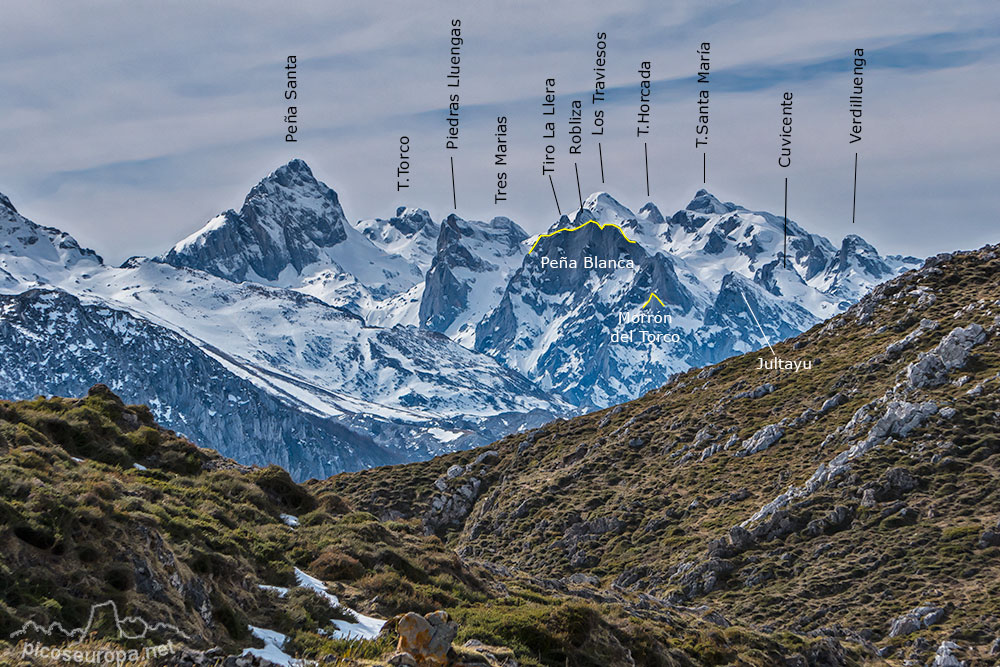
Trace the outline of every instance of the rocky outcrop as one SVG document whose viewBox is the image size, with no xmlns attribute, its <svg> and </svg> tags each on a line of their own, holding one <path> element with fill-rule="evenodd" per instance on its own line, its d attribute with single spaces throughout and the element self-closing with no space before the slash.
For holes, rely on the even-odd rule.
<svg viewBox="0 0 1000 667">
<path fill-rule="evenodd" d="M 738 393 L 733 397 L 736 399 L 743 399 L 741 398 L 755 399 L 760 398 L 768 394 L 772 393 L 775 389 L 774 385 L 770 383 L 766 383 L 751 390 Z"/>
<path fill-rule="evenodd" d="M 956 643 L 951 641 L 943 641 L 936 651 L 933 663 L 933 667 L 965 667 L 966 663 L 960 660 L 955 656 L 955 652 L 962 648 Z"/>
<path fill-rule="evenodd" d="M 769 516 L 794 500 L 810 495 L 822 486 L 847 473 L 850 468 L 850 461 L 864 455 L 890 437 L 904 438 L 939 411 L 937 405 L 932 401 L 917 403 L 890 399 L 891 392 L 880 399 L 860 408 L 841 432 L 852 433 L 859 425 L 873 421 L 868 409 L 880 402 L 887 403 L 885 411 L 870 429 L 865 439 L 854 443 L 849 449 L 841 452 L 827 463 L 822 463 L 804 485 L 791 487 L 766 505 L 741 525 L 745 526 Z"/>
<path fill-rule="evenodd" d="M 682 595 L 687 599 L 710 593 L 720 587 L 736 567 L 730 560 L 715 557 L 711 557 L 706 560 L 696 564 L 692 562 L 681 563 L 670 578 L 670 581 L 679 585 Z"/>
<path fill-rule="evenodd" d="M 488 222 L 466 221 L 452 213 L 442 222 L 435 255 L 427 273 L 419 308 L 419 326 L 435 331 L 471 338 L 475 325 L 501 297 L 503 288 L 513 271 L 520 265 L 524 250 L 520 244 L 529 236 L 517 224 L 505 217 L 498 217 Z"/>
<path fill-rule="evenodd" d="M 957 327 L 947 334 L 937 346 L 914 362 L 908 365 L 905 371 L 906 381 L 909 386 L 915 389 L 936 387 L 948 382 L 948 372 L 964 367 L 973 347 L 986 339 L 986 331 L 978 324 L 974 323 L 964 327 Z"/>
<path fill-rule="evenodd" d="M 478 456 L 474 464 L 466 466 L 456 465 L 450 466 L 445 473 L 434 482 L 434 487 L 438 492 L 430 498 L 429 506 L 422 517 L 424 534 L 428 535 L 437 534 L 450 529 L 460 529 L 471 512 L 477 500 L 484 490 L 483 481 L 480 477 L 473 474 L 474 469 L 479 475 L 499 460 L 499 454 L 494 450 L 488 450 Z"/>
<path fill-rule="evenodd" d="M 761 452 L 769 448 L 783 436 L 785 432 L 781 424 L 770 424 L 763 427 L 742 443 L 741 450 L 736 453 L 737 456 L 746 456 Z"/>
<path fill-rule="evenodd" d="M 889 637 L 904 636 L 933 625 L 944 619 L 946 612 L 944 608 L 928 605 L 917 607 L 906 613 L 892 620 L 890 624 Z"/>
<path fill-rule="evenodd" d="M 408 665 L 412 667 L 448 667 L 453 664 L 451 645 L 458 633 L 458 626 L 445 611 L 436 611 L 422 616 L 413 612 L 406 613 L 396 620 L 395 629 L 399 637 L 395 655 L 388 661 L 393 665 Z"/>
<path fill-rule="evenodd" d="M 901 339 L 890 344 L 886 349 L 886 354 L 892 357 L 896 357 L 905 350 L 912 346 L 913 343 L 924 335 L 927 331 L 931 331 L 937 329 L 939 325 L 937 321 L 931 320 L 926 318 L 921 320 L 918 327 L 908 335 Z"/>
</svg>

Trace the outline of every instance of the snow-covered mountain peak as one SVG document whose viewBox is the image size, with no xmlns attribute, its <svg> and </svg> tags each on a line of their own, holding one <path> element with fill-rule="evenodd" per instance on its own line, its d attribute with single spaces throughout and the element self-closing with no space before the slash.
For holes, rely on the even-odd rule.
<svg viewBox="0 0 1000 667">
<path fill-rule="evenodd" d="M 203 270 L 223 278 L 238 282 L 249 279 L 276 281 L 289 266 L 299 275 L 305 267 L 321 260 L 322 249 L 334 246 L 348 239 L 347 223 L 336 193 L 322 182 L 317 181 L 304 161 L 296 159 L 272 172 L 250 190 L 239 213 L 229 210 L 209 221 L 202 229 L 183 240 L 158 259 L 169 264 Z"/>
<path fill-rule="evenodd" d="M 359 314 L 369 311 L 376 302 L 412 288 L 422 277 L 424 269 L 403 256 L 381 247 L 348 222 L 335 191 L 316 179 L 304 161 L 296 159 L 275 170 L 252 188 L 239 212 L 227 211 L 209 221 L 202 229 L 179 243 L 156 260 L 175 266 L 197 269 L 234 282 L 252 281 L 274 286 L 297 289 L 335 305 L 348 307 Z"/>
<path fill-rule="evenodd" d="M 0 210 L 5 210 L 11 213 L 17 213 L 16 209 L 7 196 L 0 192 Z"/>
<path fill-rule="evenodd" d="M 38 225 L 19 214 L 14 206 L 6 196 L 0 195 L 0 291 L 7 293 L 18 292 L 30 288 L 57 284 L 65 280 L 73 280 L 103 267 L 103 259 L 93 251 L 83 247 L 70 235 L 57 229 Z"/>
<path fill-rule="evenodd" d="M 347 220 L 336 192 L 322 182 L 317 180 L 306 163 L 299 159 L 293 159 L 264 178 L 249 191 L 240 214 L 244 222 L 263 225 L 273 236 L 283 234 L 287 244 L 311 242 L 319 247 L 331 247 L 345 240 Z"/>
<path fill-rule="evenodd" d="M 737 210 L 737 206 L 731 203 L 723 203 L 712 194 L 705 189 L 700 189 L 686 207 L 686 210 L 696 212 L 710 214 L 724 214 Z"/>
<path fill-rule="evenodd" d="M 463 219 L 455 214 L 450 214 L 442 223 L 440 235 L 438 239 L 438 253 L 460 242 L 464 247 L 478 243 L 487 243 L 502 249 L 503 254 L 509 254 L 528 238 L 528 234 L 518 225 L 508 218 L 501 216 L 492 218 L 489 222 L 469 221 Z"/>
<path fill-rule="evenodd" d="M 475 326 L 499 301 L 510 276 L 520 265 L 527 249 L 525 242 L 530 236 L 518 225 L 507 217 L 496 217 L 488 222 L 467 221 L 452 213 L 442 223 L 435 256 L 427 273 L 419 307 L 418 320 L 421 327 L 444 333 L 466 346 L 471 347 L 475 336 Z"/>
<path fill-rule="evenodd" d="M 659 208 L 652 202 L 648 202 L 639 209 L 638 216 L 639 220 L 655 225 L 661 225 L 665 223 L 665 220 Z"/>
<path fill-rule="evenodd" d="M 582 224 L 591 219 L 602 224 L 616 224 L 620 225 L 626 222 L 635 221 L 637 215 L 606 192 L 598 192 L 588 196 L 576 217 L 577 224 Z"/>
<path fill-rule="evenodd" d="M 436 237 L 440 227 L 433 220 L 427 210 L 418 208 L 401 206 L 396 209 L 395 216 L 386 220 L 380 219 L 360 221 L 357 226 L 373 241 L 389 244 L 396 242 L 404 238 L 411 238 L 418 233 L 422 232 L 426 235 Z"/>
<path fill-rule="evenodd" d="M 435 252 L 440 231 L 440 227 L 425 209 L 400 206 L 394 216 L 388 219 L 377 218 L 357 221 L 355 228 L 377 247 L 388 253 L 401 256 L 418 268 L 420 274 L 426 273 Z"/>
</svg>

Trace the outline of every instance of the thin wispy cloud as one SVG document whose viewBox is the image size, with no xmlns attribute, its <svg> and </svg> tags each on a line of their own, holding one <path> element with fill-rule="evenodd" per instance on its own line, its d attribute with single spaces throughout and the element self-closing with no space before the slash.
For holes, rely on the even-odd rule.
<svg viewBox="0 0 1000 667">
<path fill-rule="evenodd" d="M 560 168 L 554 181 L 566 204 L 576 198 L 564 137 L 566 101 L 590 98 L 595 32 L 608 31 L 608 134 L 602 139 L 608 180 L 602 184 L 592 141 L 579 165 L 584 190 L 606 189 L 635 209 L 647 200 L 634 123 L 639 61 L 653 60 L 654 131 L 650 138 L 652 198 L 667 211 L 684 205 L 701 180 L 701 153 L 693 148 L 695 49 L 704 39 L 713 42 L 712 111 L 709 187 L 721 197 L 755 208 L 778 208 L 781 173 L 773 164 L 776 93 L 796 90 L 797 167 L 791 172 L 797 221 L 836 240 L 857 231 L 886 251 L 922 254 L 984 243 L 991 235 L 977 218 L 955 212 L 1000 206 L 1000 195 L 992 185 L 1000 139 L 992 121 L 1000 111 L 1000 93 L 984 83 L 1000 77 L 1000 12 L 994 3 L 840 2 L 814 6 L 757 0 L 704 3 L 627 2 L 605 7 L 566 2 L 453 6 L 390 1 L 329 3 L 316 0 L 280 13 L 269 3 L 172 3 L 152 7 L 101 1 L 83 6 L 24 4 L 7 11 L 0 55 L 9 65 L 1 71 L 0 190 L 37 221 L 60 226 L 113 259 L 159 252 L 225 208 L 236 206 L 255 181 L 291 157 L 302 157 L 340 194 L 351 218 L 385 216 L 401 204 L 422 206 L 440 218 L 451 210 L 451 191 L 443 142 L 448 30 L 453 15 L 463 20 L 462 147 L 454 156 L 461 166 L 459 212 L 468 217 L 511 216 L 531 232 L 541 232 L 555 219 L 549 183 L 539 175 L 541 93 L 546 76 L 558 78 Z M 859 228 L 843 227 L 843 206 L 851 196 L 844 110 L 853 48 L 865 47 L 867 81 Z M 286 145 L 281 130 L 283 64 L 287 53 L 298 55 L 302 87 L 300 143 Z M 495 116 L 510 117 L 511 198 L 503 207 L 493 205 Z M 395 190 L 393 159 L 400 134 L 410 135 L 414 148 L 415 185 L 402 195 Z"/>
</svg>

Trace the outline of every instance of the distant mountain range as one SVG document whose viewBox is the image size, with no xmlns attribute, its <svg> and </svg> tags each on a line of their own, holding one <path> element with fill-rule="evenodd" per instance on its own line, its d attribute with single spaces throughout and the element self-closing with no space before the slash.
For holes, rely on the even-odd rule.
<svg viewBox="0 0 1000 667">
<path fill-rule="evenodd" d="M 252 188 L 239 211 L 226 211 L 155 259 L 134 258 L 114 268 L 65 233 L 28 221 L 0 194 L 0 206 L 0 396 L 23 399 L 39 394 L 76 395 L 103 381 L 130 401 L 150 404 L 161 423 L 244 463 L 280 463 L 299 478 L 428 457 L 481 444 L 558 417 L 631 399 L 665 383 L 670 375 L 789 337 L 848 307 L 875 285 L 918 263 L 914 258 L 883 257 L 860 237 L 850 236 L 838 247 L 788 221 L 788 257 L 782 258 L 784 221 L 768 213 L 753 212 L 700 191 L 687 207 L 666 219 L 652 203 L 633 213 L 604 192 L 590 196 L 580 210 L 555 222 L 545 236 L 533 238 L 507 217 L 479 223 L 450 215 L 438 224 L 421 208 L 399 208 L 391 218 L 349 222 L 335 192 L 317 179 L 302 160 L 292 160 Z M 620 318 L 656 312 L 657 324 L 619 325 Z M 584 257 L 594 258 L 630 268 L 585 268 Z M 611 333 L 634 329 L 632 343 L 611 342 Z M 579 259 L 577 268 L 552 269 L 558 259 Z M 660 336 L 654 343 L 638 340 L 642 331 Z"/>
</svg>

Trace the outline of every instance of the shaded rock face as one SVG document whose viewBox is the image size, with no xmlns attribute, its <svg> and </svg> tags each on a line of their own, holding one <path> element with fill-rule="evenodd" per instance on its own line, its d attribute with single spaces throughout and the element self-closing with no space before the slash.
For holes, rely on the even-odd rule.
<svg viewBox="0 0 1000 667">
<path fill-rule="evenodd" d="M 663 255 L 652 256 L 637 243 L 630 243 L 616 227 L 586 224 L 594 215 L 585 209 L 574 220 L 563 223 L 567 228 L 585 225 L 576 231 L 541 238 L 511 278 L 497 306 L 476 328 L 475 349 L 494 357 L 577 404 L 602 407 L 660 385 L 680 361 L 694 350 L 689 339 L 681 340 L 668 354 L 660 349 L 640 365 L 633 363 L 631 346 L 608 345 L 608 332 L 618 327 L 620 312 L 639 310 L 654 291 L 670 313 L 688 312 L 694 305 L 694 297 L 675 273 L 673 262 Z M 632 268 L 587 267 L 583 258 L 632 262 Z M 577 264 L 552 269 L 556 262 L 573 259 Z M 661 333 L 670 333 L 669 324 L 656 329 Z"/>
<path fill-rule="evenodd" d="M 517 224 L 505 217 L 497 217 L 487 223 L 464 220 L 453 214 L 443 221 L 437 243 L 437 250 L 427 274 L 419 311 L 419 325 L 434 331 L 447 332 L 464 320 L 472 327 L 500 297 L 500 293 L 510 274 L 519 263 L 524 252 L 521 245 L 529 236 Z M 470 303 L 470 298 L 474 293 L 477 298 L 488 300 L 483 304 Z"/>
<path fill-rule="evenodd" d="M 258 183 L 247 196 L 239 213 L 229 210 L 214 219 L 195 242 L 187 243 L 182 241 L 159 259 L 169 264 L 202 270 L 225 279 L 239 282 L 255 276 L 272 282 L 289 266 L 297 272 L 320 259 L 321 249 L 337 245 L 347 239 L 347 221 L 336 193 L 324 184 L 316 180 L 306 163 L 300 160 L 292 160 Z"/>
<path fill-rule="evenodd" d="M 32 290 L 16 296 L 0 296 L 0 384 L 5 398 L 31 398 L 38 395 L 84 395 L 92 384 L 105 383 L 128 402 L 148 404 L 161 424 L 245 464 L 277 463 L 299 477 L 401 462 L 401 458 L 379 447 L 369 439 L 330 420 L 315 417 L 288 406 L 232 372 L 179 335 L 118 310 L 81 303 L 76 297 L 57 291 Z"/>
</svg>

